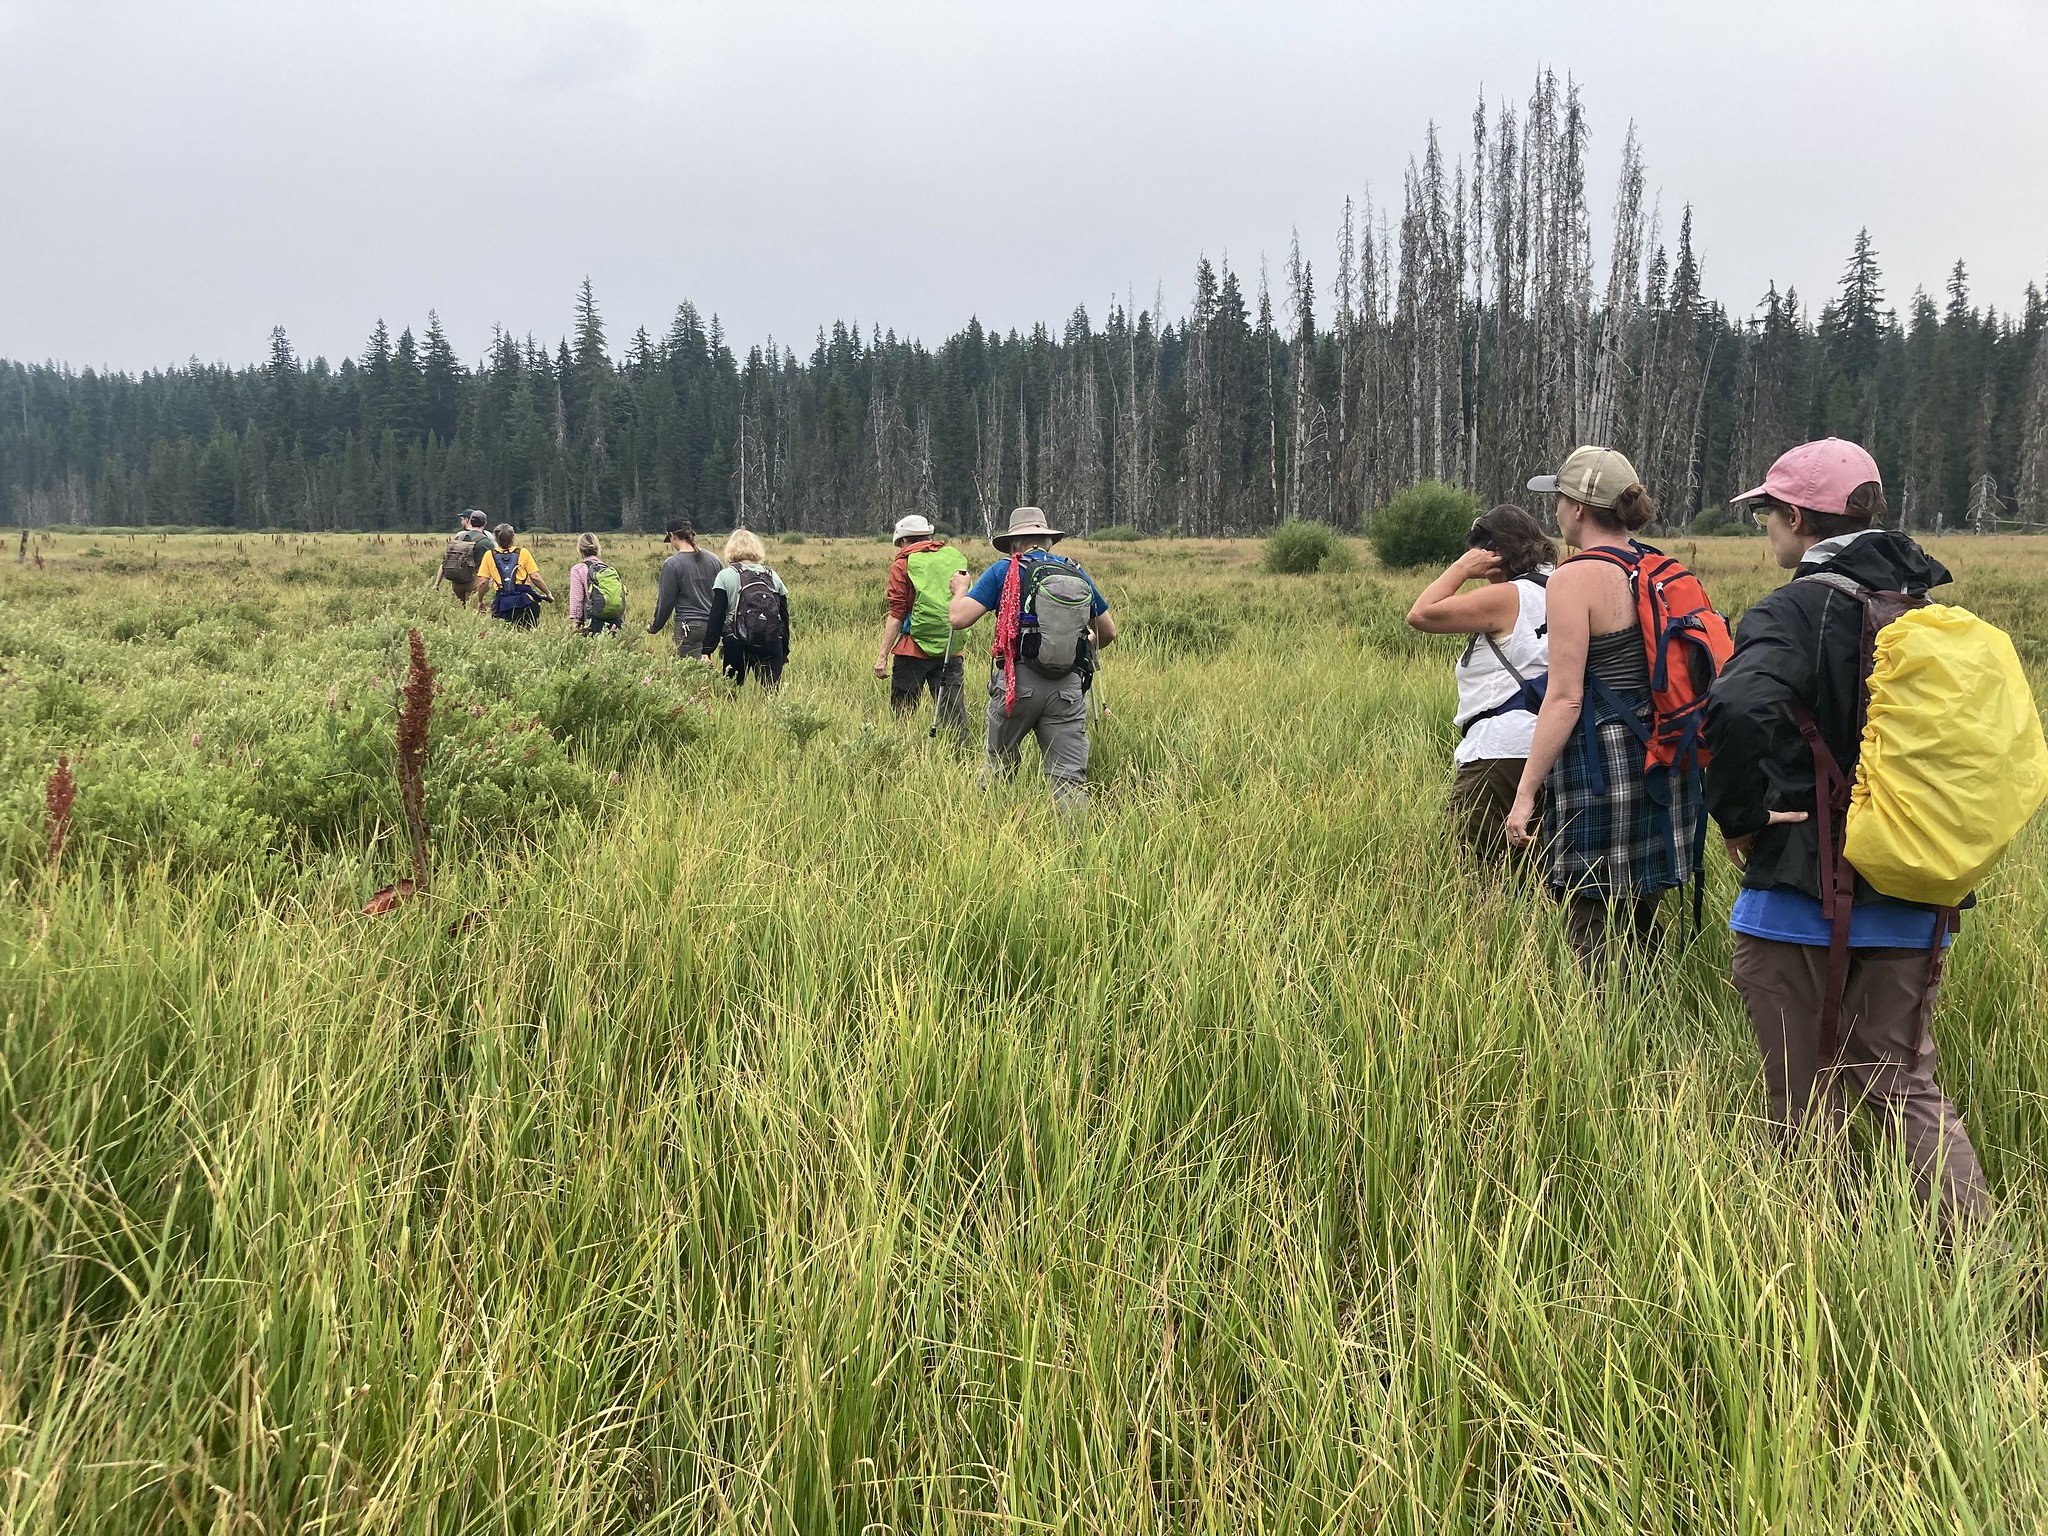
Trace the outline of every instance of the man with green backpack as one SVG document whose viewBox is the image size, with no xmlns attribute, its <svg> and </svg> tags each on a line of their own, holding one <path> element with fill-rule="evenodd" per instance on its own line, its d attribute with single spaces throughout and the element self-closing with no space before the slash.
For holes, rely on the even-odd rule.
<svg viewBox="0 0 2048 1536">
<path fill-rule="evenodd" d="M 1734 653 L 1707 696 L 1705 800 L 1744 879 L 1732 913 L 1734 977 L 1758 1039 L 1776 1129 L 1788 1138 L 1812 1121 L 1838 1127 L 1857 1104 L 1873 1109 L 1884 1132 L 1901 1145 L 1921 1197 L 1937 1205 L 1945 1225 L 1983 1213 L 1990 1203 L 1984 1176 L 1956 1108 L 1936 1084 L 1932 1018 L 1944 956 L 1971 892 L 2048 794 L 2048 746 L 2010 638 L 1965 610 L 1928 600 L 1950 573 L 1907 535 L 1879 527 L 1886 505 L 1875 460 L 1859 445 L 1830 438 L 1782 454 L 1759 488 L 1735 499 L 1754 503 L 1777 564 L 1795 575 L 1755 604 L 1741 622 Z"/>
<path fill-rule="evenodd" d="M 1117 630 L 1099 589 L 1081 566 L 1050 551 L 1066 533 L 1050 526 L 1040 508 L 1023 506 L 1012 513 L 1007 532 L 990 540 L 1005 555 L 970 585 L 965 573 L 954 575 L 948 617 L 954 629 L 966 630 L 992 609 L 997 615 L 987 722 L 988 773 L 1006 777 L 1015 773 L 1024 735 L 1035 735 L 1058 808 L 1069 814 L 1087 809 L 1086 696 L 1101 648 L 1113 642 Z"/>
<path fill-rule="evenodd" d="M 963 659 L 948 617 L 953 578 L 970 570 L 966 556 L 937 533 L 929 519 L 912 513 L 896 522 L 893 535 L 895 552 L 887 579 L 885 622 L 873 670 L 877 678 L 889 678 L 891 708 L 899 717 L 916 709 L 922 692 L 930 691 L 935 701 L 936 726 L 953 730 L 964 740 L 967 727 L 963 679 Z"/>
</svg>

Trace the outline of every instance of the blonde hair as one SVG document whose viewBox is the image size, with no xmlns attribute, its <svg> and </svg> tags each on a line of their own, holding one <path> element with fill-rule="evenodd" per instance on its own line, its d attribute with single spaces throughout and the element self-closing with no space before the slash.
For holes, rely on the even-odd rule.
<svg viewBox="0 0 2048 1536">
<path fill-rule="evenodd" d="M 728 565 L 743 563 L 763 563 L 765 559 L 765 549 L 759 537 L 750 530 L 740 528 L 734 530 L 728 538 L 723 548 L 723 558 Z"/>
<path fill-rule="evenodd" d="M 594 557 L 600 554 L 600 542 L 596 534 L 589 532 L 583 532 L 578 539 L 578 554 L 583 557 Z"/>
</svg>

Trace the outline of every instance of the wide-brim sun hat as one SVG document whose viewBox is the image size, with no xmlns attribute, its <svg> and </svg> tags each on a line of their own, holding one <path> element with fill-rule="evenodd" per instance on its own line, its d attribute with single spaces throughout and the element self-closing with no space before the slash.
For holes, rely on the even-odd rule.
<svg viewBox="0 0 2048 1536">
<path fill-rule="evenodd" d="M 1731 499 L 1738 502 L 1767 497 L 1779 503 L 1820 514 L 1845 515 L 1848 496 L 1864 484 L 1882 481 L 1873 457 L 1859 445 L 1840 438 L 1828 438 L 1794 447 L 1774 461 L 1763 484 Z"/>
<path fill-rule="evenodd" d="M 1007 530 L 991 537 L 991 542 L 998 551 L 1007 552 L 1013 540 L 1023 537 L 1039 537 L 1053 543 L 1067 536 L 1065 531 L 1054 528 L 1048 524 L 1042 509 L 1027 506 L 1017 508 L 1012 512 Z"/>
<path fill-rule="evenodd" d="M 895 522 L 892 537 L 893 541 L 901 541 L 907 538 L 929 538 L 935 533 L 935 527 L 927 517 L 912 512 Z"/>
<path fill-rule="evenodd" d="M 1595 446 L 1581 446 L 1570 454 L 1556 473 L 1536 476 L 1528 481 L 1527 489 L 1536 493 L 1562 495 L 1584 506 L 1606 509 L 1612 509 L 1629 487 L 1640 483 L 1640 478 L 1630 461 L 1616 450 Z"/>
</svg>

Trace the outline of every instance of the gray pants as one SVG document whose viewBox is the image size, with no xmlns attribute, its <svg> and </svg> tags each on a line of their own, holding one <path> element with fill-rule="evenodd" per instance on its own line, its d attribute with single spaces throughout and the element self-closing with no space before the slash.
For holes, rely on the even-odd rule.
<svg viewBox="0 0 2048 1536">
<path fill-rule="evenodd" d="M 1854 1102 L 1873 1109 L 1884 1132 L 1901 1143 L 1921 1198 L 1936 1200 L 1945 1223 L 1988 1211 L 1988 1188 L 1959 1113 L 1935 1083 L 1936 1049 L 1930 1028 L 1937 989 L 1929 984 L 1930 955 L 1921 949 L 1877 948 L 1852 949 L 1841 1013 L 1841 1043 L 1836 1064 L 1824 1073 L 1817 1057 L 1829 950 L 1737 934 L 1732 975 L 1750 1016 L 1762 1056 L 1774 1123 L 1783 1137 L 1795 1136 L 1817 1109 L 1830 1129 L 1841 1129 Z"/>
<path fill-rule="evenodd" d="M 1045 677 L 1019 663 L 1014 707 L 1006 716 L 1004 708 L 1004 679 L 1000 667 L 992 671 L 987 716 L 987 775 L 1007 778 L 1016 772 L 1025 734 L 1035 735 L 1057 807 L 1064 813 L 1084 813 L 1088 806 L 1086 708 L 1082 678 L 1077 672 L 1056 680 Z"/>
<path fill-rule="evenodd" d="M 673 623 L 673 632 L 678 658 L 694 662 L 700 659 L 708 620 L 700 620 L 687 623 L 678 619 Z"/>
</svg>

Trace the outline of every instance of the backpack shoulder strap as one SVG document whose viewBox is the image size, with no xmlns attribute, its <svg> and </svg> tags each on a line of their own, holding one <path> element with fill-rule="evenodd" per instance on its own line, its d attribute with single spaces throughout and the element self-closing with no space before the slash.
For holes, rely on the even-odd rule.
<svg viewBox="0 0 2048 1536">
<path fill-rule="evenodd" d="M 1525 690 L 1529 687 L 1528 680 L 1524 676 L 1513 664 L 1502 647 L 1490 632 L 1481 636 L 1501 665 L 1520 687 Z"/>
<path fill-rule="evenodd" d="M 1643 547 L 1637 545 L 1629 555 L 1609 547 L 1584 550 L 1570 556 L 1563 564 L 1593 561 L 1610 564 L 1633 577 L 1640 563 Z"/>
</svg>

